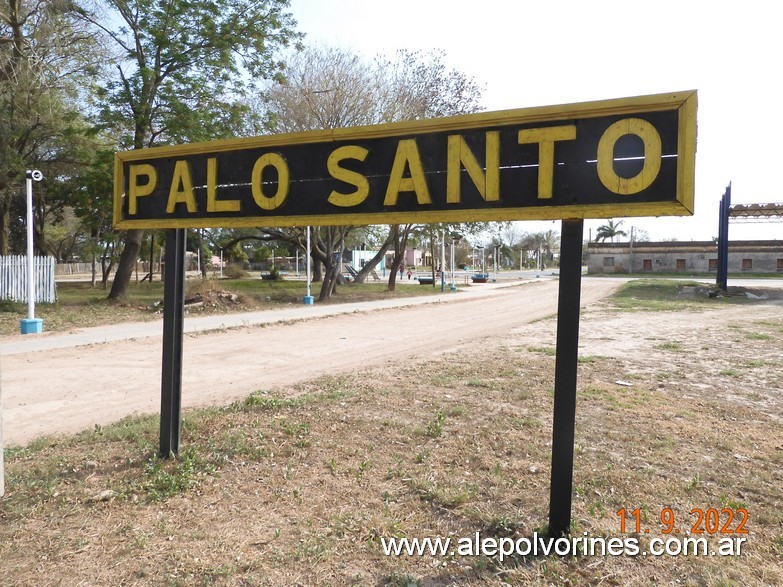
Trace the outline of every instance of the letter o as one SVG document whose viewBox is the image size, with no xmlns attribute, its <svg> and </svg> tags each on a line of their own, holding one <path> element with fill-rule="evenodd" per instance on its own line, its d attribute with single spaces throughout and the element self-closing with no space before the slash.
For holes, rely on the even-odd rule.
<svg viewBox="0 0 783 587">
<path fill-rule="evenodd" d="M 622 195 L 630 195 L 640 192 L 650 186 L 659 174 L 661 165 L 662 148 L 660 135 L 653 125 L 644 120 L 636 118 L 629 118 L 615 122 L 603 134 L 598 144 L 597 163 L 597 171 L 602 184 L 612 192 Z M 635 176 L 631 178 L 623 178 L 617 175 L 614 169 L 614 148 L 617 141 L 622 137 L 629 134 L 637 135 L 644 142 L 644 163 L 641 171 Z"/>
<path fill-rule="evenodd" d="M 560 556 L 565 556 L 571 553 L 571 542 L 568 538 L 562 537 L 556 540 L 554 544 L 554 549 L 556 554 Z"/>
<path fill-rule="evenodd" d="M 285 159 L 280 155 L 276 153 L 267 153 L 258 158 L 253 168 L 251 185 L 253 197 L 256 203 L 261 209 L 268 210 L 273 210 L 281 206 L 288 194 L 290 173 Z M 278 176 L 278 183 L 277 192 L 272 196 L 268 196 L 263 193 L 263 171 L 267 166 L 271 166 L 276 169 Z"/>
<path fill-rule="evenodd" d="M 667 555 L 674 556 L 679 556 L 683 551 L 683 546 L 680 540 L 675 538 L 671 538 L 666 541 L 665 546 L 665 551 Z"/>
<path fill-rule="evenodd" d="M 518 556 L 528 556 L 532 552 L 533 548 L 532 544 L 530 539 L 526 538 L 519 538 L 515 544 L 515 551 Z"/>
</svg>

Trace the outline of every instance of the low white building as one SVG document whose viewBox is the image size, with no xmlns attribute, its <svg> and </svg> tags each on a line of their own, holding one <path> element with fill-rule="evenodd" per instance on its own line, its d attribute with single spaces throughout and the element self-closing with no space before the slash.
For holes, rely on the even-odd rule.
<svg viewBox="0 0 783 587">
<path fill-rule="evenodd" d="M 675 241 L 671 242 L 648 242 L 588 243 L 588 274 L 625 273 L 717 273 L 717 244 L 712 241 Z M 783 241 L 774 240 L 770 241 L 729 241 L 728 273 L 783 273 Z"/>
</svg>

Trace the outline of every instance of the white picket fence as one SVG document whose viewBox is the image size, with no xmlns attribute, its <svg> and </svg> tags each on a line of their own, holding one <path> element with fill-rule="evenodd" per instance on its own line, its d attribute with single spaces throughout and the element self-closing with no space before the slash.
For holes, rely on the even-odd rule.
<svg viewBox="0 0 783 587">
<path fill-rule="evenodd" d="M 22 302 L 27 302 L 27 256 L 0 256 L 0 299 Z M 50 256 L 44 257 L 37 256 L 33 258 L 35 285 L 35 301 L 51 303 L 56 302 L 55 269 L 55 258 Z"/>
</svg>

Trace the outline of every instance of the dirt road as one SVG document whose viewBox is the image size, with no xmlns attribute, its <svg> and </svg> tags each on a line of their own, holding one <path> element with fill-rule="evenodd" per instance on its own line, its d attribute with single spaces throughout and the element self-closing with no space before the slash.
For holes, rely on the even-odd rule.
<svg viewBox="0 0 783 587">
<path fill-rule="evenodd" d="M 512 329 L 556 313 L 558 281 L 538 281 L 518 286 L 486 290 L 486 295 L 461 299 L 456 294 L 447 302 L 372 311 L 256 327 L 186 334 L 184 345 L 183 408 L 226 404 L 260 389 L 266 390 L 308 380 L 327 373 L 335 374 L 374 365 L 395 364 L 453 351 L 465 346 L 480 345 L 484 339 L 506 336 Z M 3 434 L 6 444 L 22 444 L 40 435 L 76 432 L 97 424 L 104 425 L 131 414 L 158 413 L 160 406 L 161 344 L 160 336 L 5 355 L 2 359 Z M 620 281 L 583 279 L 581 305 L 586 306 L 612 293 Z"/>
</svg>

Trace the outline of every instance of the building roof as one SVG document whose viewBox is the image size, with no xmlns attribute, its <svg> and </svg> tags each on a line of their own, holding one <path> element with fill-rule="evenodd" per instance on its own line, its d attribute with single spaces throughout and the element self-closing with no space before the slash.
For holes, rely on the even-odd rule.
<svg viewBox="0 0 783 587">
<path fill-rule="evenodd" d="M 742 222 L 768 222 L 783 221 L 783 203 L 770 203 L 766 204 L 755 204 L 743 205 L 739 204 L 730 207 L 729 212 L 729 216 L 733 221 Z"/>
<path fill-rule="evenodd" d="M 654 242 L 644 241 L 633 243 L 633 252 L 652 251 L 662 252 L 671 251 L 715 251 L 717 247 L 716 241 L 658 241 Z M 783 240 L 738 240 L 729 242 L 729 249 L 735 251 L 739 249 L 744 250 L 778 250 L 783 251 Z M 630 243 L 626 241 L 611 243 L 596 243 L 592 242 L 588 244 L 588 251 L 597 253 L 602 252 L 630 250 Z"/>
</svg>

